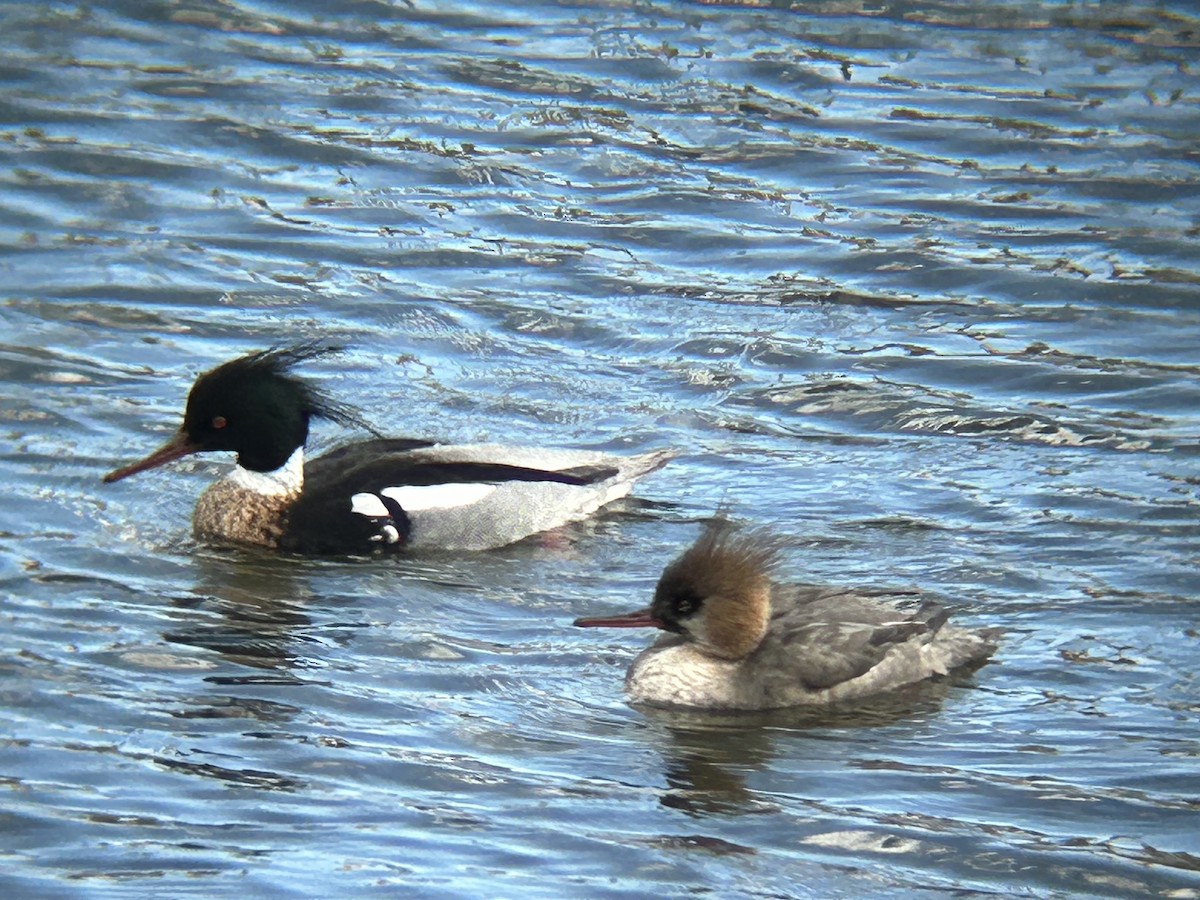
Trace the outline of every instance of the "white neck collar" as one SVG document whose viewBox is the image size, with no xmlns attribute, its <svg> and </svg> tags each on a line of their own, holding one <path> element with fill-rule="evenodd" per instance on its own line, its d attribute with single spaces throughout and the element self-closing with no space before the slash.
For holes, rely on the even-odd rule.
<svg viewBox="0 0 1200 900">
<path fill-rule="evenodd" d="M 302 447 L 296 449 L 284 464 L 276 470 L 265 472 L 252 471 L 238 465 L 228 477 L 237 486 L 263 496 L 285 496 L 297 494 L 301 491 L 303 484 L 303 474 L 304 456 Z"/>
</svg>

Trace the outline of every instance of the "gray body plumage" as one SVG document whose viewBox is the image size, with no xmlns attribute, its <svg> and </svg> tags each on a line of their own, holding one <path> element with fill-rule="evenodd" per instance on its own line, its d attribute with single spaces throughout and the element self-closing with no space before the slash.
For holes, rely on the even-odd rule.
<svg viewBox="0 0 1200 900">
<path fill-rule="evenodd" d="M 842 589 L 791 585 L 771 588 L 771 612 L 767 633 L 754 651 L 740 659 L 721 659 L 704 652 L 683 635 L 666 634 L 634 660 L 627 674 L 626 689 L 631 700 L 652 705 L 734 710 L 754 710 L 801 706 L 822 706 L 875 694 L 944 674 L 955 668 L 984 660 L 996 650 L 996 629 L 971 630 L 946 624 L 947 611 L 930 602 L 907 614 L 879 600 Z"/>
<path fill-rule="evenodd" d="M 412 451 L 412 458 L 451 462 L 484 462 L 558 472 L 593 469 L 612 469 L 612 475 L 590 484 L 576 485 L 553 482 L 511 481 L 497 484 L 495 490 L 469 504 L 407 512 L 413 526 L 408 546 L 415 549 L 479 550 L 503 546 L 528 536 L 586 518 L 604 506 L 629 494 L 636 480 L 666 464 L 674 454 L 666 450 L 626 457 L 594 451 L 513 447 L 491 444 L 439 445 Z"/>
</svg>

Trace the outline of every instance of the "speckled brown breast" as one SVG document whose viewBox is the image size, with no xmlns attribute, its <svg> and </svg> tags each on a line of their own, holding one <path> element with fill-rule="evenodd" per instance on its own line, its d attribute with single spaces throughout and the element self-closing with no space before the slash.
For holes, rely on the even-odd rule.
<svg viewBox="0 0 1200 900">
<path fill-rule="evenodd" d="M 193 518 L 194 535 L 200 540 L 240 543 L 276 549 L 283 531 L 286 511 L 299 494 L 264 495 L 248 491 L 227 480 L 222 480 L 210 486 L 201 496 L 196 506 Z"/>
</svg>

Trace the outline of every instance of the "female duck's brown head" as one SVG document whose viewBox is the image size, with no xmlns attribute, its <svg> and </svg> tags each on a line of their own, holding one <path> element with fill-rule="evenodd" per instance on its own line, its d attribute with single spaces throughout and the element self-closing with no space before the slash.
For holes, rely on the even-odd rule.
<svg viewBox="0 0 1200 900">
<path fill-rule="evenodd" d="M 691 547 L 666 567 L 657 585 L 651 607 L 622 616 L 577 619 L 575 624 L 582 627 L 657 627 L 683 635 L 706 654 L 731 661 L 751 654 L 766 635 L 771 612 L 771 575 L 779 556 L 779 543 L 761 531 L 738 532 L 724 519 L 714 521 Z"/>
</svg>

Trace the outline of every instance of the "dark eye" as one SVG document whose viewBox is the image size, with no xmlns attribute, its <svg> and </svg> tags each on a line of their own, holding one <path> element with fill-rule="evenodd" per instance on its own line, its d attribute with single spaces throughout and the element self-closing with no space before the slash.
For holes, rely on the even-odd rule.
<svg viewBox="0 0 1200 900">
<path fill-rule="evenodd" d="M 215 416 L 212 420 L 211 425 L 214 430 L 219 430 L 225 428 L 227 425 L 227 421 L 225 417 L 221 416 Z"/>
<path fill-rule="evenodd" d="M 690 616 L 697 612 L 702 604 L 702 598 L 697 594 L 690 592 L 681 592 L 672 599 L 672 611 L 677 618 L 685 618 Z"/>
</svg>

